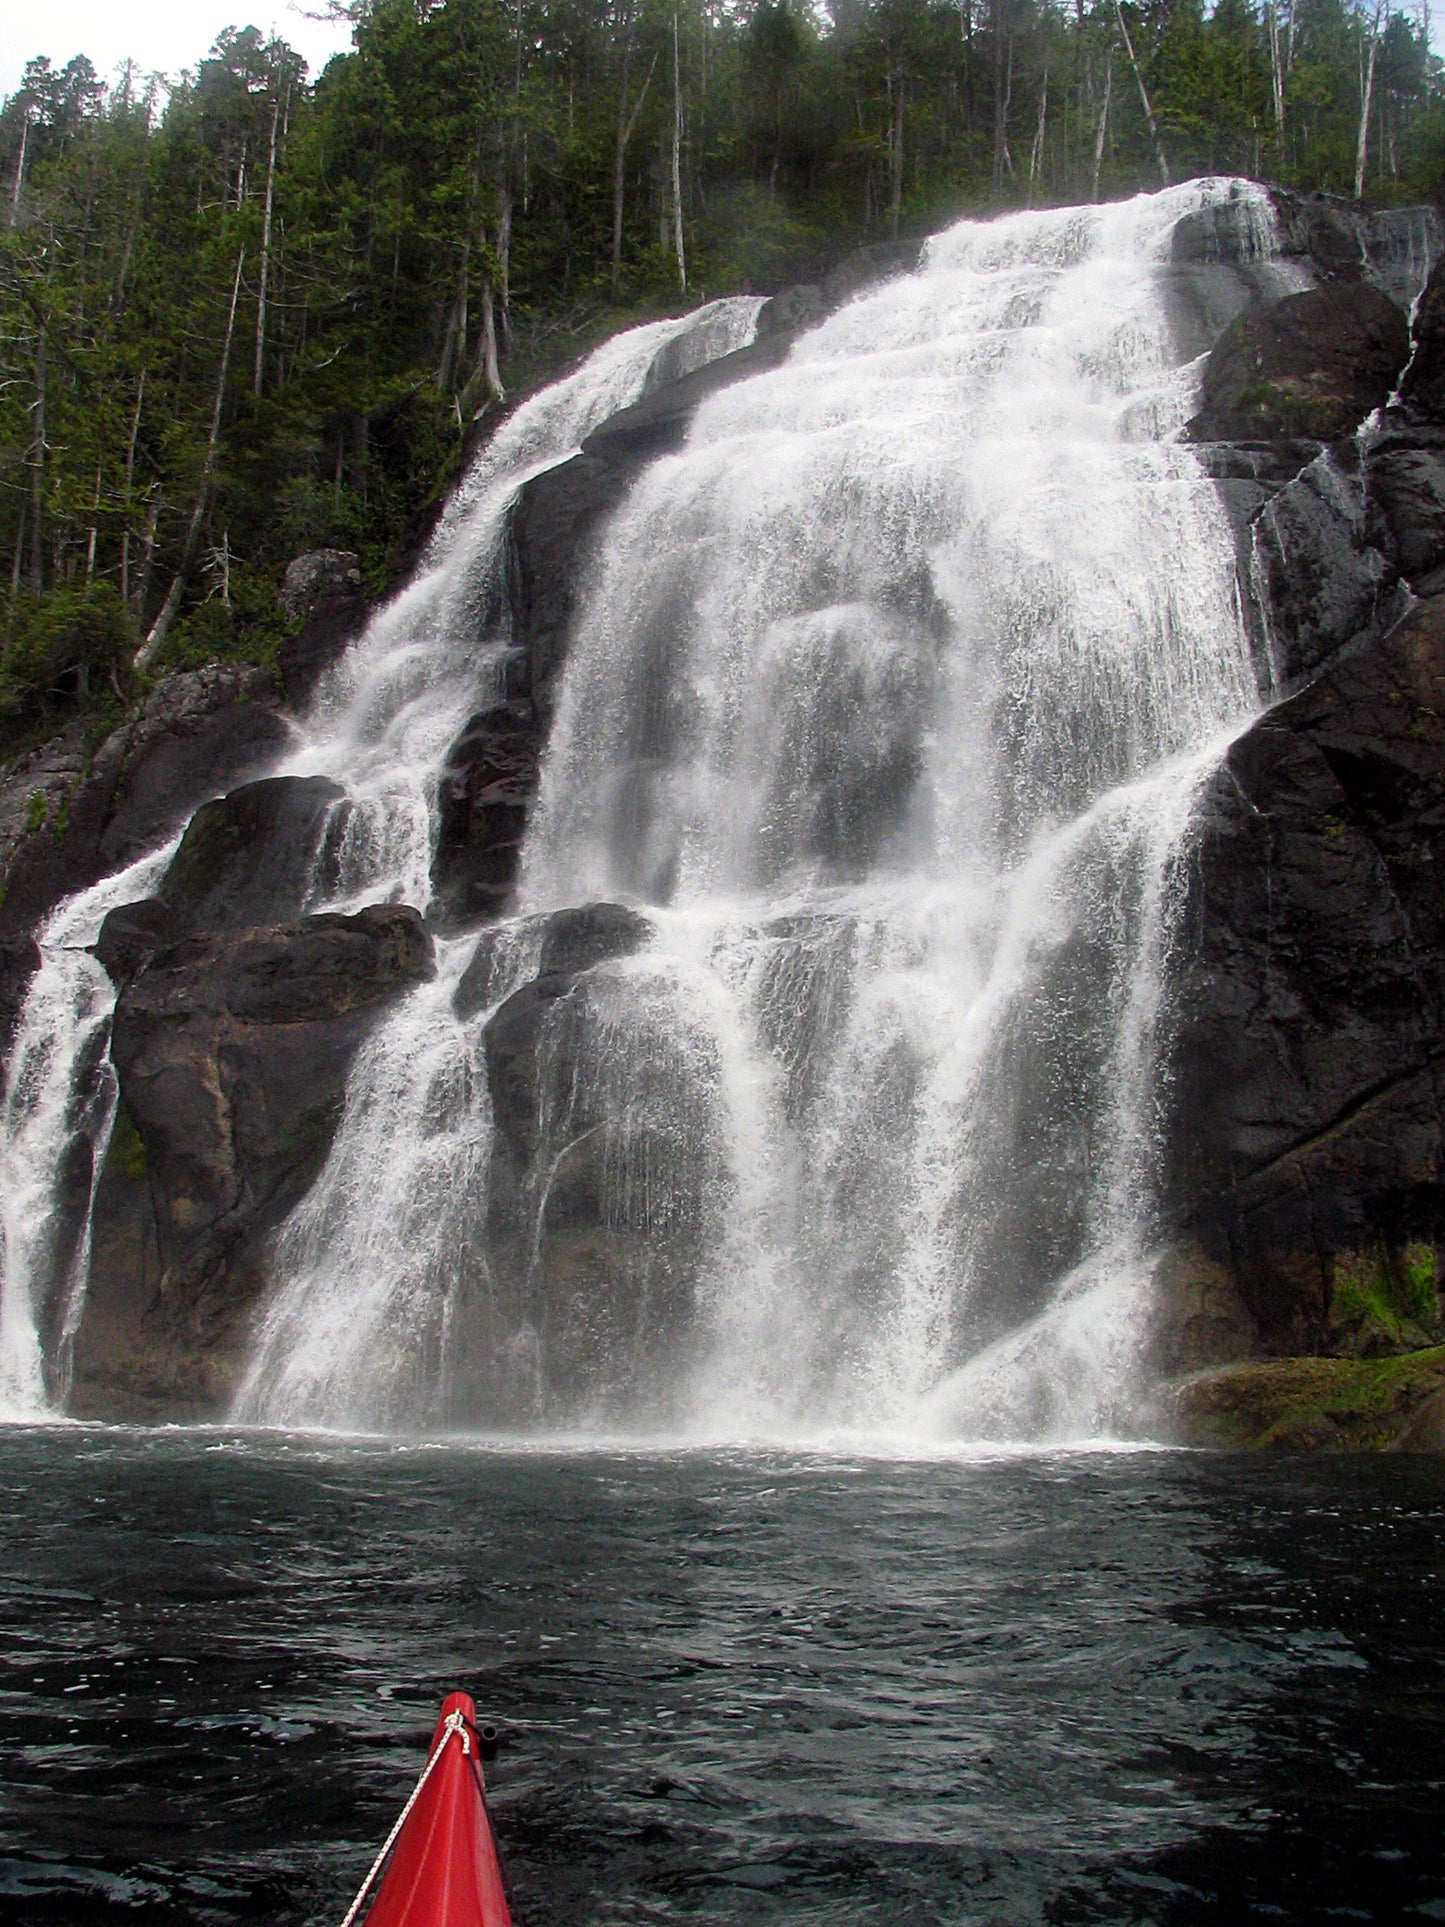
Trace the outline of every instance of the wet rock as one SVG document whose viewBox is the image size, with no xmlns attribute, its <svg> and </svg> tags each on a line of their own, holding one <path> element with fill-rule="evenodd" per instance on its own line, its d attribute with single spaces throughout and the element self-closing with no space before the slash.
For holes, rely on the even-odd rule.
<svg viewBox="0 0 1445 1927">
<path fill-rule="evenodd" d="M 474 715 L 449 751 L 438 788 L 438 833 L 431 874 L 436 906 L 444 923 L 463 924 L 502 914 L 515 882 L 529 812 L 536 793 L 542 742 L 535 706 L 528 697 L 515 697 Z"/>
<path fill-rule="evenodd" d="M 1401 400 L 1406 408 L 1430 420 L 1445 424 L 1445 260 L 1434 267 L 1418 302 L 1412 324 L 1414 353 L 1400 386 Z"/>
<path fill-rule="evenodd" d="M 1314 1453 L 1367 1450 L 1440 1452 L 1445 1449 L 1445 1347 L 1372 1362 L 1324 1358 L 1300 1358 L 1242 1363 L 1189 1378 L 1169 1388 L 1162 1405 L 1165 1424 L 1179 1442 L 1196 1447 Z"/>
<path fill-rule="evenodd" d="M 380 905 L 353 916 L 324 915 L 277 927 L 187 936 L 155 953 L 118 999 L 111 1046 L 123 1104 L 97 1197 L 90 1281 L 74 1352 L 73 1410 L 114 1415 L 162 1410 L 173 1416 L 216 1414 L 234 1389 L 252 1307 L 267 1284 L 267 1236 L 311 1184 L 331 1145 L 353 1056 L 386 1006 L 433 973 L 431 943 L 414 909 Z"/>
<path fill-rule="evenodd" d="M 1371 411 L 1385 404 L 1410 353 L 1409 329 L 1403 312 L 1388 296 L 1360 280 L 1292 295 L 1239 315 L 1211 350 L 1202 382 L 1201 408 L 1187 429 L 1191 440 L 1330 439 L 1352 432 Z"/>
<path fill-rule="evenodd" d="M 1286 485 L 1274 491 L 1251 518 L 1246 531 L 1248 582 L 1257 605 L 1268 611 L 1259 642 L 1271 692 L 1291 689 L 1348 645 L 1357 647 L 1382 634 L 1403 612 L 1408 600 L 1400 586 L 1399 572 L 1375 523 L 1358 463 L 1324 448 Z"/>
<path fill-rule="evenodd" d="M 30 982 L 41 961 L 38 947 L 30 936 L 0 938 L 0 1097 L 5 1091 L 5 1064 Z"/>
<path fill-rule="evenodd" d="M 176 916 L 170 904 L 157 896 L 120 906 L 108 913 L 101 925 L 93 951 L 118 989 L 122 989 L 144 969 L 154 952 L 173 941 L 177 934 Z"/>
<path fill-rule="evenodd" d="M 178 930 L 219 931 L 286 922 L 300 915 L 308 900 L 326 893 L 327 854 L 345 828 L 344 790 L 324 777 L 277 777 L 239 786 L 196 810 L 157 892 L 174 914 Z"/>
<path fill-rule="evenodd" d="M 15 760 L 0 772 L 0 863 L 3 867 L 0 935 L 29 932 L 63 898 L 130 864 L 174 835 L 199 803 L 266 767 L 292 739 L 270 679 L 263 671 L 233 663 L 162 678 L 132 715 L 88 758 L 82 724 L 48 746 Z"/>
<path fill-rule="evenodd" d="M 1208 1259 L 1228 1266 L 1268 1349 L 1329 1350 L 1339 1342 L 1331 1323 L 1336 1257 L 1381 1241 L 1395 1251 L 1445 1230 L 1445 1033 L 1445 876 L 1437 859 L 1445 823 L 1445 603 L 1420 603 L 1382 640 L 1339 657 L 1305 689 L 1264 716 L 1234 744 L 1204 794 L 1187 874 L 1186 910 L 1176 952 L 1164 1191 L 1168 1219 L 1194 1236 Z"/>
</svg>

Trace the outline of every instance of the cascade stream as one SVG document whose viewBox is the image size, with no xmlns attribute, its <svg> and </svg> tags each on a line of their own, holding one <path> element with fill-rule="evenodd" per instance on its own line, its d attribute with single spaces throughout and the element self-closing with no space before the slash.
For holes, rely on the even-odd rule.
<svg viewBox="0 0 1445 1927">
<path fill-rule="evenodd" d="M 1242 183 L 1196 182 L 1124 204 L 963 222 L 928 242 L 919 268 L 862 294 L 797 341 L 781 365 L 717 392 L 696 411 L 683 446 L 647 465 L 608 528 L 580 598 L 513 916 L 483 932 L 437 939 L 438 974 L 379 1023 L 353 1065 L 343 1118 L 322 1174 L 282 1228 L 237 1419 L 287 1425 L 637 1429 L 701 1435 L 1090 1436 L 1128 1428 L 1148 1290 L 1155 1049 L 1181 855 L 1196 787 L 1262 700 L 1224 507 L 1180 431 L 1199 381 L 1172 341 L 1163 274 L 1181 215 L 1229 199 L 1262 258 L 1272 247 L 1268 199 Z M 638 393 L 663 345 L 693 339 L 697 362 L 749 341 L 760 303 L 741 299 L 619 337 L 509 420 L 458 491 L 419 578 L 376 618 L 324 686 L 286 772 L 330 775 L 348 792 L 343 846 L 310 908 L 427 902 L 441 760 L 507 649 L 504 525 L 515 490 Z M 646 921 L 639 940 L 579 974 L 538 1020 L 527 1168 L 506 1171 L 489 1079 L 487 1026 L 538 970 L 559 911 L 622 904 Z M 21 1024 L 22 1048 L 52 1064 L 43 1101 L 12 1077 L 4 1155 L 39 1173 L 73 1127 L 86 1052 L 93 1072 L 108 1010 L 87 957 L 85 986 L 50 981 L 83 917 L 64 905 Z M 0 1399 L 20 1410 L 40 1403 L 45 1264 L 18 1254 L 45 1210 L 8 1173 Z M 112 878 L 101 907 L 143 893 Z"/>
</svg>

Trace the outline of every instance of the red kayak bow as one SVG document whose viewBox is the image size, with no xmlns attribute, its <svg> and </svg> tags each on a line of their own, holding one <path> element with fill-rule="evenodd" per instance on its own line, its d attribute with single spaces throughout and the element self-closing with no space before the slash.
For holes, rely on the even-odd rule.
<svg viewBox="0 0 1445 1927">
<path fill-rule="evenodd" d="M 446 1698 L 421 1779 L 342 1927 L 351 1927 L 388 1853 L 392 1856 L 374 1902 L 366 1916 L 366 1927 L 512 1927 L 486 1801 L 473 1701 L 457 1691 Z"/>
</svg>

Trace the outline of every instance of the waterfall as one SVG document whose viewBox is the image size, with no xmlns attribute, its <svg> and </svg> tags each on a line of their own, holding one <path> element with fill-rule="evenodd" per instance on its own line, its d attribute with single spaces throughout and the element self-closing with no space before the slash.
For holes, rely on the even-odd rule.
<svg viewBox="0 0 1445 1927">
<path fill-rule="evenodd" d="M 11 1050 L 0 1120 L 0 1420 L 33 1419 L 63 1400 L 68 1372 L 68 1355 L 88 1271 L 90 1210 L 114 1117 L 117 1083 L 106 1053 L 115 995 L 105 972 L 89 951 L 108 910 L 147 895 L 168 864 L 175 842 L 61 904 L 36 935 L 42 961 L 28 990 Z"/>
<path fill-rule="evenodd" d="M 797 342 L 781 365 L 717 393 L 697 410 L 682 449 L 652 461 L 612 520 L 580 604 L 523 864 L 517 917 L 481 936 L 442 944 L 440 975 L 378 1030 L 353 1073 L 344 1121 L 322 1177 L 281 1234 L 278 1278 L 237 1414 L 274 1423 L 661 1426 L 717 1436 L 860 1428 L 892 1435 L 1082 1436 L 1126 1423 L 1147 1278 L 1156 1024 L 1192 796 L 1259 700 L 1228 524 L 1215 489 L 1177 432 L 1191 412 L 1200 368 L 1177 365 L 1166 312 L 1165 265 L 1180 216 L 1227 203 L 1265 253 L 1273 216 L 1261 189 L 1199 181 L 1121 205 L 963 222 L 929 242 L 919 269 L 863 294 Z M 645 916 L 649 941 L 584 971 L 539 1019 L 526 1170 L 504 1173 L 485 1060 L 487 1028 L 536 969 L 558 911 L 602 901 Z M 377 739 L 366 687 L 430 673 L 453 619 L 419 625 L 397 607 L 416 654 L 374 643 L 374 669 L 348 669 L 346 783 L 358 794 Z M 415 878 L 425 862 L 423 797 L 445 732 L 425 724 L 404 756 L 387 749 L 373 791 L 408 788 Z M 486 984 L 460 1015 L 455 987 L 481 965 Z"/>
<path fill-rule="evenodd" d="M 337 807 L 340 835 L 307 908 L 344 909 L 393 897 L 423 907 L 428 901 L 436 784 L 443 756 L 495 670 L 506 643 L 501 541 L 507 506 L 526 477 L 569 455 L 600 422 L 637 398 L 663 352 L 678 374 L 750 341 L 761 299 L 740 296 L 710 304 L 686 316 L 629 330 L 599 347 L 575 372 L 514 409 L 484 447 L 450 501 L 414 580 L 376 618 L 323 681 L 294 751 L 277 773 L 329 775 L 347 792 Z M 115 1080 L 106 1055 L 115 994 L 103 969 L 87 952 L 108 909 L 147 895 L 163 876 L 175 843 L 62 904 L 37 935 L 43 963 L 29 987 L 12 1048 L 0 1140 L 0 1418 L 42 1415 L 64 1391 L 67 1343 L 80 1312 L 89 1261 L 89 1211 L 115 1112 Z"/>
</svg>

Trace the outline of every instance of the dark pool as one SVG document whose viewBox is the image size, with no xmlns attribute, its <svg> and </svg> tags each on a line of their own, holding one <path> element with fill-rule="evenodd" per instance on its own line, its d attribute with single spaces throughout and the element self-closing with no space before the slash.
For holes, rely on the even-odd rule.
<svg viewBox="0 0 1445 1927">
<path fill-rule="evenodd" d="M 807 1923 L 1445 1921 L 1445 1465 L 1407 1459 L 1286 1464 L 1151 1453 L 909 1462 L 786 1453 L 553 1453 L 158 1432 L 0 1431 L 0 1921 L 336 1923 L 414 1777 L 442 1693 L 460 1683 L 506 1728 L 493 1805 L 519 1927 L 664 1920 Z"/>
</svg>

